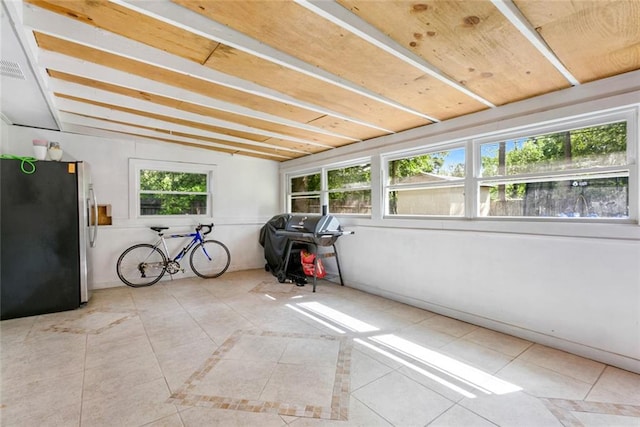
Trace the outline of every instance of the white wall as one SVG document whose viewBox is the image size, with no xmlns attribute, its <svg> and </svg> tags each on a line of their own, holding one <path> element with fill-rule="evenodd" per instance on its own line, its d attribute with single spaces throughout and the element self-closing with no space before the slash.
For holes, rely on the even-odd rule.
<svg viewBox="0 0 640 427">
<path fill-rule="evenodd" d="M 485 232 L 346 225 L 355 235 L 342 237 L 338 243 L 342 271 L 346 282 L 351 286 L 449 316 L 604 361 L 640 373 L 640 242 L 636 240 L 583 238 Z"/>
<path fill-rule="evenodd" d="M 99 240 L 96 248 L 90 252 L 93 268 L 92 285 L 94 289 L 122 285 L 115 272 L 115 262 L 123 250 L 135 243 L 154 241 L 155 233 L 147 228 L 151 225 L 170 225 L 175 232 L 187 231 L 198 222 L 214 222 L 217 226 L 209 237 L 223 242 L 229 247 L 231 254 L 231 263 L 229 271 L 264 267 L 263 249 L 258 242 L 259 229 L 272 216 L 279 213 L 278 172 L 278 162 L 220 153 L 147 140 L 130 140 L 79 135 L 3 124 L 1 154 L 32 156 L 32 140 L 38 138 L 60 142 L 64 153 L 62 161 L 84 160 L 92 166 L 92 177 L 99 204 L 111 204 L 113 225 L 99 227 Z M 213 208 L 213 218 L 191 218 L 168 220 L 138 220 L 129 218 L 129 158 L 197 163 L 215 165 Z M 172 243 L 179 244 L 181 239 L 174 239 Z M 192 274 L 187 264 L 186 275 Z"/>
<path fill-rule="evenodd" d="M 389 136 L 281 164 L 281 190 L 286 190 L 286 175 L 372 156 L 372 218 L 341 217 L 340 221 L 347 230 L 355 231 L 354 235 L 340 238 L 337 244 L 343 274 L 347 285 L 479 325 L 541 343 L 640 373 L 640 227 L 637 222 L 620 224 L 596 224 L 536 221 L 505 221 L 486 219 L 385 219 L 378 204 L 382 193 L 380 185 L 381 154 L 546 122 L 552 122 L 560 118 L 625 107 L 636 108 L 635 119 L 637 124 L 640 99 L 640 71 L 616 78 L 559 92 L 508 106 Z M 632 164 L 638 164 L 638 124 L 632 127 Z M 631 180 L 638 183 L 640 179 L 638 168 L 632 165 Z M 638 195 L 631 194 L 632 212 L 638 212 Z"/>
<path fill-rule="evenodd" d="M 7 149 L 5 149 L 5 144 L 8 144 L 8 134 L 9 126 L 1 117 L 0 120 L 0 154 L 6 153 Z"/>
</svg>

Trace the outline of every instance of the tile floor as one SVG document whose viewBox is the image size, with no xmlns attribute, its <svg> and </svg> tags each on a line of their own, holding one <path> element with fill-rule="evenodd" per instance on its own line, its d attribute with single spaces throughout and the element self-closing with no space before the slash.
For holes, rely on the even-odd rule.
<svg viewBox="0 0 640 427">
<path fill-rule="evenodd" d="M 481 426 L 640 426 L 640 375 L 331 283 L 321 281 L 314 295 L 310 287 L 281 284 L 265 271 L 230 272 L 215 280 L 183 279 L 138 289 L 123 287 L 96 291 L 87 307 L 77 310 L 0 322 L 1 350 L 0 422 L 1 426 L 295 426 Z"/>
</svg>

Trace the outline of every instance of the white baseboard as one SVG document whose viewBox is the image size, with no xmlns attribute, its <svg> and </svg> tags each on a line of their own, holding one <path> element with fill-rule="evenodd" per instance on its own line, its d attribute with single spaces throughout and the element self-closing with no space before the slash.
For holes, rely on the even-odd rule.
<svg viewBox="0 0 640 427">
<path fill-rule="evenodd" d="M 602 349 L 527 329 L 492 319 L 457 310 L 456 309 L 435 304 L 364 284 L 350 281 L 347 286 L 363 291 L 439 314 L 489 329 L 567 352 L 636 373 L 640 374 L 640 360 L 627 356 L 615 353 Z"/>
<path fill-rule="evenodd" d="M 232 261 L 225 274 L 236 271 L 241 271 L 259 269 L 264 269 L 264 261 L 261 260 L 251 264 L 241 265 L 235 265 Z M 127 286 L 119 280 L 115 281 L 107 281 L 91 284 L 91 290 L 107 289 L 116 287 Z M 190 267 L 186 267 L 185 273 L 180 273 L 174 276 L 172 280 L 176 280 L 193 277 L 197 277 L 190 269 Z M 171 280 L 171 276 L 168 274 L 167 273 L 158 283 Z"/>
</svg>

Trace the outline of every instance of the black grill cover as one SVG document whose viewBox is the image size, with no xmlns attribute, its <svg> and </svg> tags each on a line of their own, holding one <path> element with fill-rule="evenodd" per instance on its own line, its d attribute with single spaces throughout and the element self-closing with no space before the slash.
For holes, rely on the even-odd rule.
<svg viewBox="0 0 640 427">
<path fill-rule="evenodd" d="M 289 214 L 281 214 L 273 217 L 261 228 L 259 238 L 259 243 L 263 246 L 265 259 L 270 270 L 275 273 L 279 271 L 284 267 L 286 246 L 288 242 L 288 237 L 279 235 L 275 232 L 278 230 L 285 230 L 287 224 L 292 215 Z"/>
</svg>

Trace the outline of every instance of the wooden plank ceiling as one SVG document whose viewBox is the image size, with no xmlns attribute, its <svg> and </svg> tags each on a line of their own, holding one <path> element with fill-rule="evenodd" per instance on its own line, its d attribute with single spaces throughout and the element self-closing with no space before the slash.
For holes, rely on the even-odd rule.
<svg viewBox="0 0 640 427">
<path fill-rule="evenodd" d="M 636 0 L 483 0 L 465 1 L 431 0 L 412 1 L 394 0 L 377 1 L 363 0 L 311 1 L 248 0 L 226 1 L 204 0 L 25 0 L 22 6 L 24 31 L 33 41 L 35 67 L 46 81 L 46 90 L 62 130 L 87 133 L 114 133 L 274 160 L 283 161 L 328 150 L 351 143 L 442 121 L 640 68 L 640 3 Z"/>
</svg>

